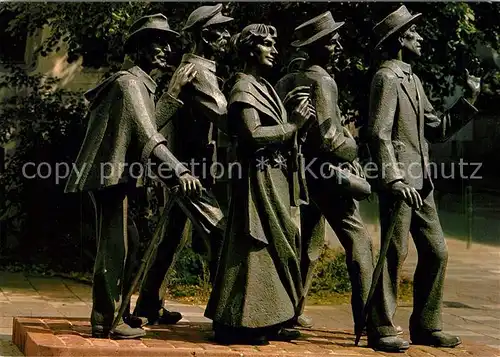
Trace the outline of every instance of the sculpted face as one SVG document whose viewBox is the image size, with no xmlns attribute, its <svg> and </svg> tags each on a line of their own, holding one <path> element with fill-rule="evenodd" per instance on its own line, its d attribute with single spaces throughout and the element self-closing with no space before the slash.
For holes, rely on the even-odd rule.
<svg viewBox="0 0 500 357">
<path fill-rule="evenodd" d="M 343 49 L 340 43 L 340 36 L 338 33 L 334 33 L 330 36 L 326 36 L 313 43 L 309 50 L 311 54 L 315 57 L 319 59 L 323 62 L 332 64 L 337 60 L 340 53 Z"/>
<path fill-rule="evenodd" d="M 204 37 L 213 54 L 220 55 L 226 52 L 229 44 L 229 40 L 231 36 L 227 28 L 224 24 L 215 25 L 211 26 L 203 30 L 205 36 Z"/>
<path fill-rule="evenodd" d="M 155 43 L 152 48 L 153 64 L 155 67 L 162 68 L 162 69 L 167 67 L 168 63 L 168 55 L 172 52 L 169 44 L 161 44 Z"/>
<path fill-rule="evenodd" d="M 142 50 L 142 56 L 144 60 L 151 64 L 152 69 L 159 69 L 164 70 L 169 67 L 169 57 L 171 56 L 172 50 L 169 43 L 165 39 L 155 38 L 151 40 L 150 44 Z"/>
<path fill-rule="evenodd" d="M 276 42 L 271 35 L 269 35 L 263 39 L 261 43 L 257 44 L 257 47 L 255 53 L 258 63 L 263 66 L 272 68 L 275 63 L 276 59 L 275 57 L 278 53 L 275 47 Z"/>
<path fill-rule="evenodd" d="M 340 36 L 337 32 L 331 36 L 329 40 L 325 45 L 325 49 L 328 53 L 329 57 L 331 60 L 335 60 L 343 49 L 343 48 L 340 43 Z"/>
<path fill-rule="evenodd" d="M 400 42 L 403 49 L 404 50 L 417 56 L 421 56 L 421 45 L 420 43 L 423 39 L 416 30 L 416 25 L 412 25 L 411 27 L 406 30 L 400 38 Z"/>
</svg>

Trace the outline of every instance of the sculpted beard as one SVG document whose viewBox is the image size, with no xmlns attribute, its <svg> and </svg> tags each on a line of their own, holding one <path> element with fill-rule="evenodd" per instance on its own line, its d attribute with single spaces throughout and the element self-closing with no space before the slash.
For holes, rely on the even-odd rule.
<svg viewBox="0 0 500 357">
<path fill-rule="evenodd" d="M 220 37 L 212 43 L 212 48 L 215 53 L 225 53 L 228 43 L 227 39 L 223 37 Z"/>
</svg>

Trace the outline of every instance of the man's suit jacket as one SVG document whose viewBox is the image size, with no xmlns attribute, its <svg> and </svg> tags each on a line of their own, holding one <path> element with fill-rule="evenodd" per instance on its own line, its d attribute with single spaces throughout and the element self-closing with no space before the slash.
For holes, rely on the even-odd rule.
<svg viewBox="0 0 500 357">
<path fill-rule="evenodd" d="M 411 72 L 411 67 L 406 63 L 396 60 L 391 60 L 383 63 L 373 78 L 371 85 L 369 119 L 367 130 L 371 155 L 377 167 L 378 173 L 378 180 L 382 189 L 388 188 L 393 182 L 400 180 L 417 189 L 422 189 L 426 181 L 432 188 L 432 181 L 429 171 L 428 141 L 433 142 L 442 141 L 448 138 L 460 129 L 472 116 L 477 110 L 463 98 L 459 98 L 449 110 L 447 114 L 441 120 L 434 110 L 425 93 L 419 78 Z M 373 175 L 373 171 L 367 175 Z"/>
<path fill-rule="evenodd" d="M 130 169 L 138 166 L 133 163 L 140 163 L 145 164 L 156 146 L 161 143 L 165 143 L 165 138 L 158 133 L 155 116 L 154 94 L 156 89 L 156 83 L 143 71 L 138 66 L 134 66 L 129 69 L 118 72 L 101 83 L 95 88 L 87 92 L 85 96 L 90 102 L 89 120 L 86 134 L 79 153 L 65 188 L 65 192 L 72 192 L 98 189 L 122 183 L 136 181 L 141 171 L 133 173 Z M 174 98 L 169 97 L 164 107 L 164 116 L 172 116 L 182 104 Z M 169 168 L 175 168 L 178 174 L 189 171 L 177 161 L 174 156 L 170 154 L 167 164 Z"/>
<path fill-rule="evenodd" d="M 354 140 L 342 125 L 342 118 L 338 104 L 338 89 L 335 81 L 327 71 L 318 65 L 312 65 L 308 67 L 286 75 L 276 84 L 275 88 L 282 101 L 288 93 L 299 86 L 311 86 L 311 99 L 316 111 L 316 117 L 315 122 L 310 128 L 307 133 L 307 137 L 303 146 L 304 154 L 307 161 L 316 157 L 319 161 L 340 162 L 352 162 L 357 156 L 357 148 Z"/>
</svg>

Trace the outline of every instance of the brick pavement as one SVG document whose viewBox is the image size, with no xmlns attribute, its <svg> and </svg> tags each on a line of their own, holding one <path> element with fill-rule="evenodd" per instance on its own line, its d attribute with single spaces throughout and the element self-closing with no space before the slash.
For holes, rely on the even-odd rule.
<svg viewBox="0 0 500 357">
<path fill-rule="evenodd" d="M 443 317 L 445 329 L 461 336 L 466 345 L 479 344 L 484 347 L 495 348 L 500 352 L 500 268 L 499 264 L 500 248 L 473 244 L 471 249 L 466 249 L 466 242 L 448 239 L 450 253 L 445 290 Z M 27 277 L 20 273 L 0 272 L 0 356 L 21 356 L 20 351 L 10 342 L 13 326 L 13 316 L 67 319 L 72 318 L 87 319 L 90 313 L 91 295 L 91 287 L 65 278 Z M 333 330 L 344 333 L 352 333 L 352 319 L 349 305 L 321 306 L 307 306 L 306 312 L 313 317 L 315 322 L 315 330 Z M 167 308 L 184 313 L 182 323 L 201 324 L 209 322 L 203 317 L 204 307 L 169 302 Z M 395 321 L 407 331 L 408 321 L 411 310 L 411 304 L 403 304 L 398 310 Z M 408 258 L 404 268 L 406 274 L 411 276 L 416 262 L 416 256 L 413 244 L 411 244 Z M 420 349 L 412 355 L 430 357 L 424 350 Z M 479 355 L 476 347 L 476 355 L 485 356 L 484 351 Z M 138 296 L 134 296 L 132 301 L 133 305 Z"/>
<path fill-rule="evenodd" d="M 306 355 L 322 357 L 327 356 L 386 356 L 386 353 L 380 353 L 366 347 L 366 341 L 363 339 L 359 347 L 354 346 L 352 333 L 338 329 L 332 330 L 303 329 L 301 338 L 290 342 L 272 342 L 267 346 L 218 345 L 212 341 L 211 323 L 181 323 L 172 326 L 146 328 L 147 336 L 139 340 L 115 340 L 91 338 L 89 319 L 73 319 L 33 318 L 14 318 L 13 341 L 28 356 L 174 356 L 178 357 L 201 356 L 221 357 L 246 356 L 276 356 L 299 357 Z M 478 344 L 467 344 L 454 349 L 439 349 L 422 346 L 413 346 L 406 352 L 399 355 L 410 356 L 444 357 L 461 356 L 465 357 L 480 356 L 500 356 L 497 350 Z"/>
<path fill-rule="evenodd" d="M 444 194 L 436 197 L 440 218 L 447 240 L 449 255 L 444 291 L 444 303 L 443 316 L 444 328 L 463 337 L 463 340 L 479 342 L 500 349 L 500 247 L 500 224 L 499 218 L 500 196 L 475 193 L 473 200 L 474 216 L 472 228 L 472 244 L 468 249 L 466 239 L 468 233 L 467 222 L 463 213 L 463 200 L 457 194 Z M 366 225 L 373 239 L 375 248 L 379 246 L 380 229 L 372 213 L 376 211 L 376 202 L 364 202 L 361 208 L 365 222 L 375 222 Z M 411 278 L 417 263 L 417 256 L 414 242 L 410 239 L 408 256 L 403 267 L 403 274 Z M 398 310 L 395 321 L 406 329 L 411 311 L 411 304 L 404 304 Z M 325 307 L 309 307 L 309 313 L 322 326 L 330 325 L 324 311 Z M 351 326 L 350 313 L 347 307 L 343 317 L 334 322 L 347 328 Z M 327 239 L 332 247 L 340 247 L 339 243 L 330 229 Z M 490 245 L 478 243 L 487 241 Z"/>
</svg>

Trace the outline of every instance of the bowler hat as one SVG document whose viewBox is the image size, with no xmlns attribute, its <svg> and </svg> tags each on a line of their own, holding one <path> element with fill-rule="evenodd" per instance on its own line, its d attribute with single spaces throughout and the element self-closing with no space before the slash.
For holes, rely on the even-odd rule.
<svg viewBox="0 0 500 357">
<path fill-rule="evenodd" d="M 387 16 L 374 27 L 373 30 L 378 38 L 378 42 L 374 49 L 376 49 L 385 41 L 391 36 L 397 33 L 411 25 L 418 18 L 423 14 L 419 13 L 412 15 L 403 4 L 401 7 Z"/>
<path fill-rule="evenodd" d="M 324 13 L 311 19 L 295 28 L 294 32 L 296 39 L 291 45 L 295 47 L 299 47 L 307 45 L 314 42 L 323 37 L 330 34 L 342 26 L 345 22 L 335 22 L 332 15 L 330 11 Z"/>
<path fill-rule="evenodd" d="M 132 43 L 137 39 L 139 34 L 155 34 L 163 36 L 172 36 L 172 35 L 179 38 L 180 34 L 170 28 L 167 17 L 161 13 L 157 13 L 152 15 L 144 16 L 135 21 L 132 25 L 129 30 L 129 34 L 125 42 L 125 48 L 129 48 Z"/>
<path fill-rule="evenodd" d="M 191 13 L 186 22 L 182 30 L 192 30 L 195 28 L 204 28 L 213 25 L 228 22 L 233 20 L 233 18 L 226 16 L 222 14 L 222 4 L 219 4 L 211 6 L 202 6 L 196 9 Z"/>
</svg>

